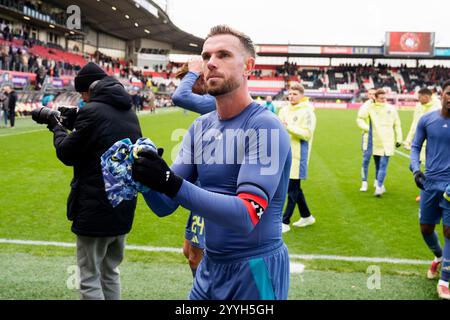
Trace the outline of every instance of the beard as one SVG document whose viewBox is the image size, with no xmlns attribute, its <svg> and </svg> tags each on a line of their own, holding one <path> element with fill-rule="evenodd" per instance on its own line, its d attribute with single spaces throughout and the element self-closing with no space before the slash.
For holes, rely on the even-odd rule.
<svg viewBox="0 0 450 320">
<path fill-rule="evenodd" d="M 215 84 L 211 84 L 210 82 L 206 82 L 206 85 L 207 93 L 213 96 L 218 96 L 223 95 L 229 93 L 233 91 L 239 87 L 239 83 L 234 79 L 229 78 L 231 79 L 226 79 L 221 83 L 219 82 Z"/>
<path fill-rule="evenodd" d="M 445 100 L 443 101 L 442 102 L 442 107 L 443 105 L 441 112 L 442 116 L 444 116 L 446 118 L 450 118 L 450 102 L 449 100 Z"/>
</svg>

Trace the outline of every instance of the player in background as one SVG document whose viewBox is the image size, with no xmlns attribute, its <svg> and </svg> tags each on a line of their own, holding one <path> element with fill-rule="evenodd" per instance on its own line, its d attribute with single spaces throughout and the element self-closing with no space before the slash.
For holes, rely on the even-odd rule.
<svg viewBox="0 0 450 320">
<path fill-rule="evenodd" d="M 296 203 L 298 207 L 301 219 L 293 223 L 293 226 L 300 227 L 305 227 L 315 223 L 315 219 L 311 214 L 301 187 L 301 180 L 306 180 L 308 166 L 312 145 L 314 132 L 316 125 L 316 118 L 313 107 L 308 98 L 304 96 L 304 87 L 299 83 L 294 82 L 290 84 L 288 97 L 290 103 L 279 111 L 279 117 L 289 134 L 292 153 L 292 163 L 290 173 L 287 204 L 283 216 L 283 221 L 282 228 L 283 232 L 287 232 L 291 229 L 289 225 Z"/>
<path fill-rule="evenodd" d="M 410 129 L 406 138 L 403 144 L 405 149 L 411 150 L 411 144 L 414 137 L 419 119 L 426 113 L 437 110 L 441 110 L 441 105 L 440 101 L 433 97 L 433 92 L 427 88 L 423 88 L 418 91 L 418 102 L 415 108 L 413 118 Z M 425 161 L 425 152 L 426 142 L 424 142 L 420 156 L 420 160 L 423 165 Z M 417 196 L 416 201 L 420 201 L 420 196 Z"/>
<path fill-rule="evenodd" d="M 440 110 L 442 107 L 440 101 L 433 98 L 433 94 L 431 90 L 427 88 L 423 88 L 418 91 L 418 99 L 419 101 L 416 106 L 414 111 L 413 120 L 410 129 L 406 138 L 404 142 L 404 146 L 406 150 L 411 150 L 411 144 L 414 137 L 419 119 L 426 113 L 433 111 Z M 425 160 L 425 151 L 426 143 L 424 143 L 420 158 L 422 162 Z"/>
<path fill-rule="evenodd" d="M 174 104 L 182 108 L 201 114 L 205 114 L 215 110 L 216 106 L 216 101 L 214 97 L 206 93 L 205 83 L 202 72 L 202 60 L 200 59 L 194 59 L 183 65 L 177 73 L 176 77 L 181 80 L 179 85 L 171 97 Z M 203 256 L 203 252 L 205 248 L 204 222 L 204 218 L 200 215 L 190 212 L 185 229 L 185 239 L 183 245 L 183 253 L 187 259 L 194 278 L 197 268 Z"/>
<path fill-rule="evenodd" d="M 141 152 L 133 165 L 133 178 L 154 190 L 144 194 L 145 201 L 156 214 L 163 216 L 171 213 L 180 205 L 205 217 L 206 252 L 198 267 L 189 299 L 211 299 L 215 300 L 230 299 L 287 299 L 289 284 L 289 255 L 281 235 L 281 213 L 287 190 L 291 157 L 288 134 L 276 116 L 253 101 L 248 90 L 248 78 L 254 68 L 256 53 L 251 39 L 246 35 L 227 26 L 217 26 L 212 28 L 204 43 L 202 52 L 204 76 L 209 94 L 216 97 L 216 111 L 203 115 L 195 121 L 184 138 L 178 157 L 171 168 L 155 153 L 148 151 Z M 198 178 L 201 187 L 193 184 Z M 224 149 L 219 148 L 224 146 L 231 146 Z"/>
<path fill-rule="evenodd" d="M 432 96 L 431 98 L 433 102 L 441 107 L 441 95 L 436 86 L 429 88 L 432 92 Z"/>
<path fill-rule="evenodd" d="M 372 133 L 370 127 L 370 123 L 369 119 L 362 120 L 361 115 L 372 103 L 376 102 L 375 101 L 375 94 L 376 90 L 372 88 L 368 90 L 367 94 L 368 98 L 360 108 L 358 112 L 357 119 L 356 121 L 358 126 L 362 131 L 361 143 L 361 147 L 363 154 L 363 158 L 361 170 L 361 175 L 362 183 L 360 191 L 365 192 L 368 190 L 368 171 L 372 154 Z M 378 168 L 376 165 L 376 172 L 375 177 L 378 173 Z M 376 187 L 376 178 L 373 186 Z"/>
<path fill-rule="evenodd" d="M 172 100 L 175 105 L 187 110 L 195 112 L 202 115 L 215 110 L 216 106 L 216 101 L 214 97 L 206 93 L 205 88 L 205 83 L 202 72 L 202 61 L 198 59 L 194 59 L 183 65 L 177 73 L 176 77 L 181 80 L 179 85 L 172 96 Z"/>
<path fill-rule="evenodd" d="M 449 283 L 450 277 L 450 202 L 444 196 L 444 191 L 450 183 L 450 80 L 444 82 L 441 100 L 442 104 L 441 110 L 428 112 L 419 119 L 414 138 L 411 145 L 411 155 L 410 168 L 413 173 L 416 184 L 421 190 L 420 196 L 419 222 L 422 235 L 426 244 L 435 256 L 427 273 L 429 279 L 439 278 L 439 268 L 442 264 L 441 276 L 437 286 L 437 291 L 440 298 L 450 299 Z M 444 246 L 442 250 L 435 228 L 436 224 L 440 224 L 441 218 L 443 223 Z M 425 140 L 426 142 L 425 174 L 420 170 L 420 156 Z"/>
<path fill-rule="evenodd" d="M 374 194 L 377 198 L 387 191 L 384 186 L 384 181 L 386 176 L 389 158 L 394 155 L 395 148 L 402 146 L 402 132 L 400 119 L 397 111 L 395 107 L 387 103 L 386 92 L 382 89 L 378 89 L 375 93 L 375 103 L 369 105 L 366 109 L 361 111 L 358 118 L 364 121 L 370 121 L 370 132 L 372 136 L 372 150 L 375 162 L 378 169 L 375 193 Z"/>
</svg>

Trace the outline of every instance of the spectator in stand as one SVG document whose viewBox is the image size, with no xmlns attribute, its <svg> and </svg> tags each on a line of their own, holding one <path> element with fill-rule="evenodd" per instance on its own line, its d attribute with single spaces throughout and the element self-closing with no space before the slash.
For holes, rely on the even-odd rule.
<svg viewBox="0 0 450 320">
<path fill-rule="evenodd" d="M 1 68 L 4 70 L 9 70 L 10 58 L 9 54 L 9 50 L 7 46 L 2 46 L 0 50 L 0 58 Z"/>
<path fill-rule="evenodd" d="M 40 66 L 36 72 L 36 89 L 39 90 L 41 89 L 46 75 L 47 73 L 46 69 L 42 66 Z"/>
</svg>

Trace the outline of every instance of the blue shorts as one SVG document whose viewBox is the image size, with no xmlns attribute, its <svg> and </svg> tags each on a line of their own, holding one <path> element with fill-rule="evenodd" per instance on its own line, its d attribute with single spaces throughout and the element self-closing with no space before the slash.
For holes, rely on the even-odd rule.
<svg viewBox="0 0 450 320">
<path fill-rule="evenodd" d="M 205 233 L 204 218 L 198 215 L 191 212 L 187 221 L 185 232 L 185 239 L 189 241 L 191 245 L 197 247 L 201 249 L 205 249 Z"/>
<path fill-rule="evenodd" d="M 206 253 L 198 267 L 192 290 L 189 296 L 189 300 L 285 300 L 288 298 L 289 280 L 289 257 L 287 248 L 283 242 L 282 245 L 271 251 L 260 255 L 227 262 L 214 260 Z"/>
<path fill-rule="evenodd" d="M 450 226 L 450 202 L 443 197 L 444 189 L 440 187 L 436 187 L 425 185 L 425 190 L 421 190 L 420 197 L 420 201 L 419 218 L 420 224 L 431 224 L 435 225 L 439 224 L 442 218 L 443 225 Z"/>
</svg>

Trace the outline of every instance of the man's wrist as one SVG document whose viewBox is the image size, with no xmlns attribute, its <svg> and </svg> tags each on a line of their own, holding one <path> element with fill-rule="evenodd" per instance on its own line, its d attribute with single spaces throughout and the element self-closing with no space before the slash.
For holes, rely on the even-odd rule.
<svg viewBox="0 0 450 320">
<path fill-rule="evenodd" d="M 67 132 L 66 128 L 62 125 L 62 124 L 58 123 L 51 127 L 49 126 L 47 126 L 48 129 L 54 133 L 58 131 L 62 131 Z"/>
<path fill-rule="evenodd" d="M 174 198 L 177 194 L 181 187 L 184 179 L 177 175 L 172 171 L 168 171 L 167 174 L 169 174 L 169 176 L 167 182 L 167 188 L 165 192 L 167 196 L 171 197 L 169 198 Z"/>
</svg>

